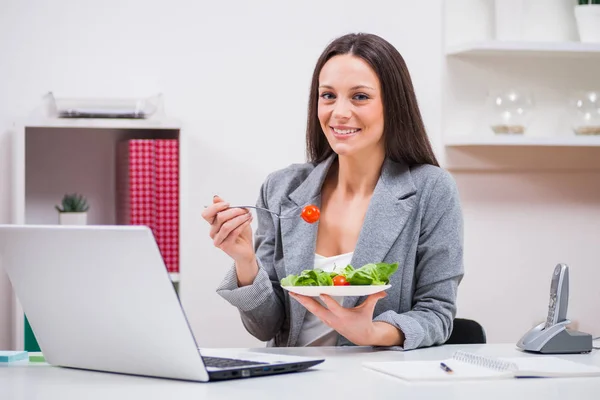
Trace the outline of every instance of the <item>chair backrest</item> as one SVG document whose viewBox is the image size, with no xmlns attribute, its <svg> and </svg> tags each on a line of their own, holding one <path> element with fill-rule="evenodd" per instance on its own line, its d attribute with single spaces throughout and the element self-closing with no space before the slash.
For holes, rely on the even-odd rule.
<svg viewBox="0 0 600 400">
<path fill-rule="evenodd" d="M 453 330 L 449 338 L 445 344 L 482 344 L 486 343 L 486 336 L 484 328 L 477 322 L 473 320 L 458 318 L 454 318 Z"/>
</svg>

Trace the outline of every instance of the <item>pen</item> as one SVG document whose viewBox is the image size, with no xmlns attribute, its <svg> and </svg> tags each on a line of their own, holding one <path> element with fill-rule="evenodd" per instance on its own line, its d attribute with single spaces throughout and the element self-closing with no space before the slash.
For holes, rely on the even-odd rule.
<svg viewBox="0 0 600 400">
<path fill-rule="evenodd" d="M 444 363 L 442 362 L 441 361 L 440 366 L 444 371 L 448 373 L 452 373 L 454 371 Z"/>
</svg>

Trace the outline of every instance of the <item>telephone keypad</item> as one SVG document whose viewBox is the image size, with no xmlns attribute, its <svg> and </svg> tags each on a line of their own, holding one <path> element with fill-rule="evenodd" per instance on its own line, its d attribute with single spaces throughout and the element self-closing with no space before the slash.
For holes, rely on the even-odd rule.
<svg viewBox="0 0 600 400">
<path fill-rule="evenodd" d="M 550 297 L 548 313 L 546 324 L 545 328 L 547 328 L 553 325 L 554 321 L 554 317 L 556 310 L 556 303 L 557 297 L 553 292 Z"/>
</svg>

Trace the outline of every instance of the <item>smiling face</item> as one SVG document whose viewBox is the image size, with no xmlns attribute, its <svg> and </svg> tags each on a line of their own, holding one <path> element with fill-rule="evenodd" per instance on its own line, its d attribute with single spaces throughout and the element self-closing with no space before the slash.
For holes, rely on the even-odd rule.
<svg viewBox="0 0 600 400">
<path fill-rule="evenodd" d="M 371 155 L 375 153 L 384 154 L 384 113 L 380 83 L 376 74 L 367 62 L 360 58 L 349 54 L 345 54 L 332 57 L 326 62 L 319 75 L 319 89 L 318 116 L 321 127 L 332 149 L 340 156 L 362 157 Z"/>
</svg>

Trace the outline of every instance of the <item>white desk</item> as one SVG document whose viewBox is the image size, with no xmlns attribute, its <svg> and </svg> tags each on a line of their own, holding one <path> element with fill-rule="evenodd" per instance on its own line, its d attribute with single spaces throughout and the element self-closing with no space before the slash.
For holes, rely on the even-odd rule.
<svg viewBox="0 0 600 400">
<path fill-rule="evenodd" d="M 293 354 L 326 357 L 325 362 L 305 372 L 265 377 L 206 383 L 197 383 L 68 369 L 41 364 L 0 364 L 0 399 L 14 400 L 33 399 L 39 400 L 152 399 L 274 399 L 281 400 L 304 399 L 393 399 L 397 400 L 430 399 L 448 400 L 455 399 L 501 399 L 506 400 L 531 399 L 600 399 L 600 378 L 514 379 L 489 381 L 409 383 L 361 367 L 362 361 L 420 360 L 434 360 L 449 357 L 458 349 L 494 356 L 531 356 L 516 350 L 514 344 L 497 345 L 444 346 L 403 352 L 389 351 L 375 351 L 369 348 L 314 348 L 258 349 L 266 352 L 275 351 Z M 591 354 L 561 356 L 567 359 L 600 366 L 600 353 L 595 349 Z"/>
</svg>

